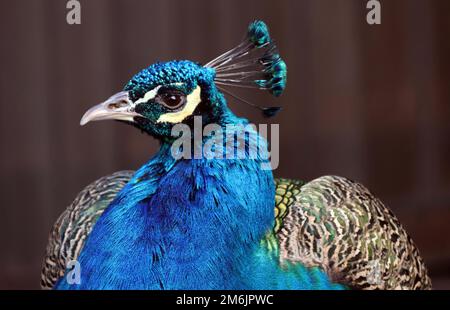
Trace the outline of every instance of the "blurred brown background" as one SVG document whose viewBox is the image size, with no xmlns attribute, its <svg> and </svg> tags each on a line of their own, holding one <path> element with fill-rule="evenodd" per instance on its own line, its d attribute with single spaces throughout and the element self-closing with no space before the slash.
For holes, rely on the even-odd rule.
<svg viewBox="0 0 450 310">
<path fill-rule="evenodd" d="M 66 22 L 66 0 L 1 1 L 0 19 L 1 47 L 0 90 L 0 172 L 0 288 L 39 288 L 40 267 L 48 232 L 57 217 L 83 187 L 97 178 L 121 169 L 136 169 L 156 151 L 157 142 L 132 128 L 115 122 L 100 122 L 81 128 L 78 123 L 84 111 L 120 89 L 134 73 L 156 61 L 183 58 L 205 62 L 237 44 L 251 19 L 261 18 L 268 23 L 290 71 L 287 92 L 278 101 L 266 94 L 241 93 L 253 102 L 283 106 L 285 110 L 273 121 L 280 124 L 281 136 L 280 150 L 281 164 L 275 175 L 308 180 L 326 174 L 337 174 L 361 181 L 392 208 L 418 245 L 429 267 L 436 288 L 450 288 L 450 204 L 450 0 L 382 0 L 382 25 L 367 26 L 365 0 L 324 0 L 260 1 L 226 0 L 214 1 L 82 0 L 82 24 L 70 26 Z M 235 112 L 260 123 L 259 113 L 244 106 L 229 103 Z"/>
</svg>

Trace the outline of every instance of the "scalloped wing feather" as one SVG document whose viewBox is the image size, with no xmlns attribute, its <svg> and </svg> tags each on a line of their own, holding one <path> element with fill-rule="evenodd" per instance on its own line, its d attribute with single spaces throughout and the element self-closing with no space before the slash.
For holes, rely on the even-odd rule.
<svg viewBox="0 0 450 310">
<path fill-rule="evenodd" d="M 325 176 L 303 185 L 297 181 L 282 179 L 277 179 L 276 216 L 275 234 L 279 240 L 280 261 L 300 262 L 308 267 L 318 266 L 327 272 L 333 280 L 357 289 L 431 289 L 431 281 L 427 274 L 427 269 L 416 247 L 393 213 L 378 199 L 360 184 L 341 177 Z"/>
<path fill-rule="evenodd" d="M 41 277 L 41 287 L 45 289 L 51 289 L 59 278 L 63 276 L 66 268 L 66 262 L 77 259 L 87 237 L 91 231 L 95 223 L 109 204 L 135 173 L 132 171 L 121 171 L 101 178 L 90 184 L 79 193 L 73 202 L 60 216 L 54 225 L 50 233 L 42 268 Z"/>
</svg>

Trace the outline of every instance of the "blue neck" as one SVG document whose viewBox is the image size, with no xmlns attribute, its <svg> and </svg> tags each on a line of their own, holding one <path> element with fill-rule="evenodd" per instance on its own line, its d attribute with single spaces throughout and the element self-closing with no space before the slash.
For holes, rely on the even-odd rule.
<svg viewBox="0 0 450 310">
<path fill-rule="evenodd" d="M 272 171 L 261 170 L 261 159 L 189 159 L 175 160 L 171 155 L 171 145 L 163 143 L 157 155 L 137 171 L 135 175 L 100 217 L 84 246 L 79 258 L 81 269 L 81 284 L 76 288 L 135 288 L 139 289 L 208 288 L 237 288 L 244 287 L 242 271 L 247 260 L 259 245 L 262 238 L 273 226 L 274 187 Z"/>
<path fill-rule="evenodd" d="M 137 171 L 134 176 L 100 217 L 86 241 L 78 260 L 81 267 L 81 285 L 71 285 L 61 277 L 56 289 L 307 289 L 311 288 L 338 289 L 343 287 L 330 282 L 325 273 L 315 268 L 307 268 L 299 264 L 293 265 L 286 264 L 280 265 L 277 250 L 270 250 L 261 241 L 272 228 L 274 219 L 274 184 L 271 170 L 261 170 L 262 156 L 251 159 L 187 159 L 175 160 L 171 154 L 171 144 L 163 143 L 157 155 Z M 229 114 L 226 119 L 235 123 L 242 121 Z M 256 135 L 260 147 L 265 145 L 265 141 Z"/>
</svg>

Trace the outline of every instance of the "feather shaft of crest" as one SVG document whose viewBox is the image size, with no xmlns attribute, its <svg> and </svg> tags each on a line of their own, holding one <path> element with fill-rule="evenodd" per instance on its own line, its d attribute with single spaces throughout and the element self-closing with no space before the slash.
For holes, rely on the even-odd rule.
<svg viewBox="0 0 450 310">
<path fill-rule="evenodd" d="M 252 84 L 235 83 L 231 83 L 221 82 L 219 81 L 215 83 L 219 85 L 220 85 L 236 87 L 241 88 L 247 88 L 256 89 L 267 90 L 267 88 L 256 85 L 252 83 Z"/>
<path fill-rule="evenodd" d="M 240 50 L 246 48 L 243 46 L 247 45 L 252 46 L 245 41 L 244 41 L 239 44 L 239 45 L 228 51 L 217 57 L 211 61 L 204 65 L 204 67 L 209 67 L 214 68 L 216 67 L 218 63 L 220 63 L 226 59 L 227 59 L 238 53 L 239 53 Z"/>
<path fill-rule="evenodd" d="M 228 63 L 246 56 L 251 52 L 253 48 L 255 48 L 252 43 L 250 43 L 241 50 L 235 51 L 237 52 L 231 55 L 225 60 L 221 63 L 214 67 L 217 70 L 222 68 Z M 268 42 L 262 46 L 259 48 L 262 48 L 267 45 L 271 43 L 270 42 Z"/>
<path fill-rule="evenodd" d="M 258 109 L 262 111 L 263 115 L 266 117 L 272 117 L 276 115 L 278 111 L 280 111 L 281 107 L 263 107 L 250 102 L 242 98 L 222 87 L 217 87 L 223 92 L 229 95 L 237 100 L 242 102 L 250 106 Z"/>
<path fill-rule="evenodd" d="M 216 70 L 216 72 L 221 72 L 234 70 L 257 65 L 261 61 L 257 58 L 253 59 L 242 61 L 232 64 L 229 65 Z"/>
<path fill-rule="evenodd" d="M 250 71 L 248 72 L 239 72 L 223 73 L 219 73 L 215 75 L 219 78 L 238 76 L 239 76 L 243 78 L 257 74 L 262 73 L 259 71 Z"/>
<path fill-rule="evenodd" d="M 258 108 L 262 108 L 257 105 L 250 102 L 242 98 L 222 87 L 218 87 L 220 90 L 234 98 L 253 107 Z"/>
<path fill-rule="evenodd" d="M 224 59 L 221 63 L 214 67 L 218 69 L 228 63 L 232 61 L 240 58 L 245 56 L 249 54 L 249 53 L 253 47 L 251 43 L 250 43 L 239 49 L 234 53 L 233 53 Z"/>
<path fill-rule="evenodd" d="M 216 78 L 216 81 L 223 82 L 236 83 L 240 83 L 244 81 L 240 79 L 236 79 L 222 78 Z"/>
</svg>

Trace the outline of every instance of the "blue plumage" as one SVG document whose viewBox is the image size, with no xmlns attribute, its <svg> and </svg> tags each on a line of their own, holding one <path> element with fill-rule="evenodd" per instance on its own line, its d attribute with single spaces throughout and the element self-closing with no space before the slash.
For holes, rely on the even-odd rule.
<svg viewBox="0 0 450 310">
<path fill-rule="evenodd" d="M 122 92 L 89 111 L 82 119 L 83 124 L 91 120 L 112 118 L 130 123 L 160 140 L 161 148 L 151 160 L 139 169 L 101 215 L 86 240 L 78 258 L 81 268 L 81 284 L 72 286 L 62 276 L 56 285 L 56 289 L 312 289 L 339 289 L 345 287 L 333 283 L 322 270 L 289 263 L 280 264 L 278 250 L 266 246 L 262 240 L 272 233 L 274 224 L 275 187 L 272 172 L 261 167 L 268 159 L 266 141 L 255 132 L 245 135 L 245 148 L 226 134 L 222 146 L 224 153 L 230 140 L 236 150 L 246 156 L 231 159 L 211 158 L 174 158 L 172 146 L 175 138 L 172 134 L 174 127 L 181 124 L 192 129 L 195 116 L 201 116 L 206 125 L 214 123 L 224 130 L 227 125 L 247 125 L 247 121 L 237 117 L 229 110 L 224 97 L 216 85 L 222 85 L 221 75 L 229 59 L 238 59 L 250 50 L 270 48 L 252 62 L 262 66 L 258 77 L 252 77 L 252 86 L 268 90 L 277 97 L 284 91 L 287 68 L 274 47 L 265 23 L 257 21 L 248 28 L 248 40 L 238 49 L 212 64 L 203 66 L 189 61 L 174 61 L 155 64 L 135 75 Z M 200 144 L 205 145 L 212 137 L 205 135 Z M 256 157 L 247 156 L 253 148 L 257 148 Z M 235 63 L 233 68 L 247 66 L 247 63 Z M 238 80 L 245 85 L 245 80 Z"/>
<path fill-rule="evenodd" d="M 298 265 L 279 266 L 277 255 L 261 245 L 260 241 L 273 227 L 274 186 L 272 172 L 261 168 L 260 163 L 264 161 L 261 157 L 256 159 L 232 160 L 207 159 L 175 161 L 170 154 L 170 144 L 163 144 L 158 154 L 138 171 L 133 178 L 106 210 L 93 229 L 78 259 L 82 268 L 81 285 L 73 286 L 62 280 L 56 285 L 57 289 L 275 289 L 342 288 L 338 285 L 331 283 L 323 272 Z M 227 111 L 229 120 L 233 120 L 237 123 L 244 122 Z"/>
</svg>

